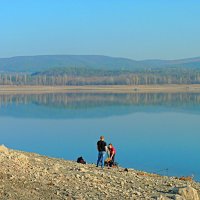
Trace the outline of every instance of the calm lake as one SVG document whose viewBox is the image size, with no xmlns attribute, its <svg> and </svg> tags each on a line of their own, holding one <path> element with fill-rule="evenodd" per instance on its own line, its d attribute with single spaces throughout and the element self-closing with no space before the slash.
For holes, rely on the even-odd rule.
<svg viewBox="0 0 200 200">
<path fill-rule="evenodd" d="M 10 148 L 31 152 L 35 152 L 40 154 L 72 160 L 76 160 L 78 156 L 83 156 L 86 161 L 90 163 L 96 163 L 97 156 L 96 143 L 100 135 L 104 135 L 107 143 L 112 142 L 116 148 L 117 152 L 116 160 L 121 166 L 159 173 L 163 175 L 188 176 L 194 175 L 196 180 L 200 180 L 200 94 L 191 94 L 185 93 L 181 94 L 94 94 L 73 93 L 69 94 L 51 94 L 29 95 L 0 95 L 0 135 L 1 143 Z"/>
</svg>

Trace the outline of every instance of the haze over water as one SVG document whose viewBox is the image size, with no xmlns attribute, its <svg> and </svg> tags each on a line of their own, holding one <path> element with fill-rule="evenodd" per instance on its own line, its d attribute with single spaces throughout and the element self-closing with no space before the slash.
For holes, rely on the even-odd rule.
<svg viewBox="0 0 200 200">
<path fill-rule="evenodd" d="M 112 142 L 117 150 L 117 155 L 116 160 L 121 166 L 159 173 L 163 175 L 188 176 L 195 175 L 195 180 L 200 180 L 200 147 L 199 143 L 200 137 L 200 94 L 188 93 L 176 94 L 83 94 L 74 93 L 70 94 L 51 94 L 29 95 L 0 95 L 0 133 L 1 143 L 10 148 L 39 153 L 44 155 L 63 158 L 69 160 L 76 160 L 78 156 L 82 156 L 90 163 L 96 163 L 97 154 L 96 147 L 96 143 L 100 135 L 104 135 L 107 143 Z"/>
</svg>

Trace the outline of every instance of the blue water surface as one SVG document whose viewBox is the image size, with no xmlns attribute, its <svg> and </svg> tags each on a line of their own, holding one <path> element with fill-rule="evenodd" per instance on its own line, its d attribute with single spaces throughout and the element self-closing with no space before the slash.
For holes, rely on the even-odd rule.
<svg viewBox="0 0 200 200">
<path fill-rule="evenodd" d="M 53 94 L 49 95 L 1 95 L 0 98 L 1 105 L 0 110 L 0 135 L 1 143 L 11 148 L 30 152 L 34 152 L 53 157 L 63 158 L 69 160 L 76 160 L 78 156 L 83 156 L 86 161 L 90 163 L 96 163 L 97 156 L 96 143 L 100 135 L 104 135 L 107 143 L 112 142 L 117 151 L 116 159 L 121 166 L 159 173 L 164 175 L 183 176 L 189 176 L 194 175 L 196 180 L 200 180 L 200 147 L 199 143 L 200 139 L 200 101 L 199 94 L 148 94 L 148 97 L 143 94 L 95 94 Z"/>
</svg>

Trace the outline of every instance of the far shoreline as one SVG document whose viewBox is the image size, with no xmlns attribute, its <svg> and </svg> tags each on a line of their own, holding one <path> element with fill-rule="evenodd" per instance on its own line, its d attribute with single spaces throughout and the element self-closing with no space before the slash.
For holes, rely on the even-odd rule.
<svg viewBox="0 0 200 200">
<path fill-rule="evenodd" d="M 170 84 L 166 85 L 95 85 L 73 86 L 46 86 L 38 85 L 40 86 L 26 85 L 0 85 L 0 94 L 32 94 L 53 93 L 120 93 L 173 93 L 200 93 L 200 84 L 186 84 L 182 85 L 174 84 Z"/>
</svg>

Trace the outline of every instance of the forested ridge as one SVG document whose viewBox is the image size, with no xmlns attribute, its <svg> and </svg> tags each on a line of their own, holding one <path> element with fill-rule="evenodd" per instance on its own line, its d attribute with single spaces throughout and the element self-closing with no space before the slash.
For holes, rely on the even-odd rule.
<svg viewBox="0 0 200 200">
<path fill-rule="evenodd" d="M 138 61 L 125 58 L 121 58 L 95 55 L 48 55 L 42 56 L 21 56 L 9 58 L 0 58 L 0 85 L 139 85 L 162 84 L 200 84 L 200 57 L 175 60 L 144 60 Z"/>
</svg>

